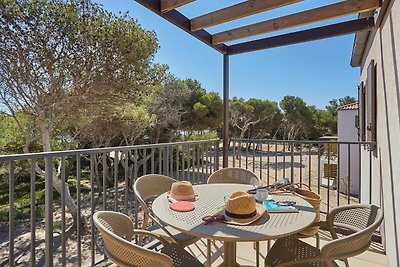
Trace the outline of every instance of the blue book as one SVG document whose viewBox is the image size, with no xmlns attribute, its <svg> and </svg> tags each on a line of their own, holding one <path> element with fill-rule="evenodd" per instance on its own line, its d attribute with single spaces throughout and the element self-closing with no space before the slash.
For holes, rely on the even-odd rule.
<svg viewBox="0 0 400 267">
<path fill-rule="evenodd" d="M 298 209 L 294 206 L 282 205 L 275 201 L 271 200 L 267 200 L 263 201 L 263 204 L 270 213 L 283 213 L 294 212 L 298 212 Z"/>
</svg>

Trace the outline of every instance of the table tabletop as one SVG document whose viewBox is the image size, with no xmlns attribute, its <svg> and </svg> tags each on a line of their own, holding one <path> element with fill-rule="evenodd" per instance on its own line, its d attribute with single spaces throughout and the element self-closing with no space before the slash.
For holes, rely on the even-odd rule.
<svg viewBox="0 0 400 267">
<path fill-rule="evenodd" d="M 178 212 L 170 209 L 166 193 L 161 195 L 155 199 L 152 205 L 153 212 L 160 220 L 182 232 L 199 237 L 224 241 L 238 242 L 253 241 L 258 241 L 271 239 L 275 239 L 293 234 L 299 232 L 312 224 L 316 214 L 314 209 L 308 202 L 301 198 L 292 194 L 273 195 L 273 198 L 278 201 L 283 201 L 287 200 L 296 202 L 296 207 L 299 212 L 293 213 L 266 213 L 258 220 L 250 225 L 242 226 L 216 222 L 205 225 L 201 218 L 209 215 L 213 215 L 217 209 L 225 206 L 224 197 L 229 195 L 235 191 L 245 191 L 254 187 L 252 185 L 234 184 L 204 184 L 192 186 L 195 192 L 199 198 L 194 202 L 195 210 L 187 212 Z"/>
</svg>

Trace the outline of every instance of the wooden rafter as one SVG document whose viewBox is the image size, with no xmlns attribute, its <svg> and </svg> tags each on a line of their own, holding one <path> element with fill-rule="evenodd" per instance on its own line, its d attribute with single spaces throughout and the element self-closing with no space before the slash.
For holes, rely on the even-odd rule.
<svg viewBox="0 0 400 267">
<path fill-rule="evenodd" d="M 196 17 L 191 20 L 191 30 L 194 31 L 200 30 L 205 28 L 223 23 L 254 14 L 278 8 L 284 6 L 299 2 L 304 0 L 249 0 L 213 12 Z"/>
<path fill-rule="evenodd" d="M 363 12 L 377 8 L 380 4 L 380 0 L 347 0 L 341 2 L 305 11 L 289 15 L 242 27 L 215 34 L 212 37 L 212 43 L 213 45 L 230 41 L 276 31 L 298 26 L 347 15 Z"/>
<path fill-rule="evenodd" d="M 196 0 L 160 0 L 160 4 L 161 12 L 167 12 L 172 10 L 178 7 L 189 3 L 194 1 Z"/>
<path fill-rule="evenodd" d="M 260 50 L 267 49 L 289 45 L 311 41 L 328 38 L 374 29 L 374 17 L 369 17 L 335 24 L 291 33 L 261 39 L 242 43 L 229 46 L 229 55 L 232 55 L 250 52 Z"/>
<path fill-rule="evenodd" d="M 211 34 L 204 30 L 200 30 L 195 32 L 190 31 L 190 20 L 185 16 L 176 10 L 172 10 L 163 14 L 160 10 L 160 4 L 159 0 L 134 0 L 137 2 L 173 24 L 194 37 L 208 45 L 223 54 L 227 54 L 227 46 L 223 44 L 216 45 L 212 45 L 211 42 L 212 38 Z"/>
</svg>

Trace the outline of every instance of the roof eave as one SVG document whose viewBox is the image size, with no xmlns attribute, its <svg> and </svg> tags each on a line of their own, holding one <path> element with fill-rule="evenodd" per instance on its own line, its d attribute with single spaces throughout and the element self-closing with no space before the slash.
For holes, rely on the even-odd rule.
<svg viewBox="0 0 400 267">
<path fill-rule="evenodd" d="M 353 67 L 357 67 L 361 66 L 361 63 L 362 59 L 365 49 L 370 32 L 368 31 L 363 31 L 355 34 L 351 59 L 350 65 Z M 374 12 L 375 11 L 367 11 L 369 12 L 364 12 L 359 14 L 358 17 L 359 18 L 369 17 L 373 16 Z"/>
</svg>

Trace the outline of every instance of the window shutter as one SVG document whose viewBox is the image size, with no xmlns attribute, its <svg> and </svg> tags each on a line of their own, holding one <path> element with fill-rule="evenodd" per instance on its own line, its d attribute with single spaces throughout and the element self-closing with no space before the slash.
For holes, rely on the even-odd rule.
<svg viewBox="0 0 400 267">
<path fill-rule="evenodd" d="M 366 116 L 365 93 L 365 85 L 362 81 L 359 87 L 359 106 L 358 110 L 359 126 L 359 141 L 366 141 Z"/>
<path fill-rule="evenodd" d="M 366 103 L 367 109 L 366 119 L 367 137 L 367 141 L 370 141 L 375 142 L 376 140 L 376 68 L 374 60 L 372 60 L 367 70 L 367 76 Z"/>
</svg>

